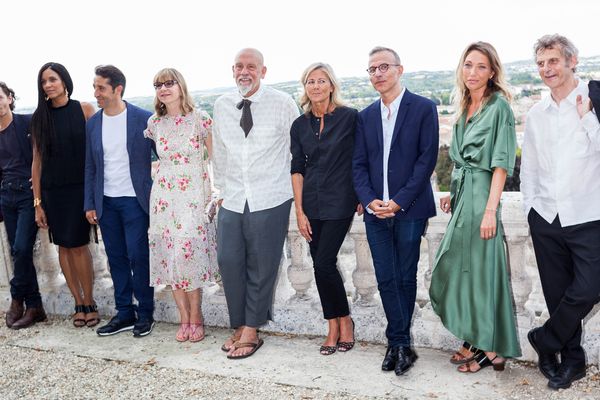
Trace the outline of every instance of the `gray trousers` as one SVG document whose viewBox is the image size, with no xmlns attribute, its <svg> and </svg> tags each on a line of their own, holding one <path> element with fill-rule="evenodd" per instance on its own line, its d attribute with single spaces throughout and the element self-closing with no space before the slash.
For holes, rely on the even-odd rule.
<svg viewBox="0 0 600 400">
<path fill-rule="evenodd" d="M 282 204 L 270 209 L 250 213 L 247 202 L 243 214 L 236 213 L 221 207 L 218 214 L 217 245 L 218 262 L 222 279 L 232 328 L 243 326 L 257 328 L 272 318 L 271 312 L 274 290 L 283 249 L 284 241 L 288 231 L 290 209 L 292 200 L 290 199 Z"/>
</svg>

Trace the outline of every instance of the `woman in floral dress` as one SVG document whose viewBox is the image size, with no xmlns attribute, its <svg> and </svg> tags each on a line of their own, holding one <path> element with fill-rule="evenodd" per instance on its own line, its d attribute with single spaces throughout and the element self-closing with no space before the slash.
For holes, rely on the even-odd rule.
<svg viewBox="0 0 600 400">
<path fill-rule="evenodd" d="M 165 68 L 158 72 L 154 78 L 155 96 L 155 113 L 149 120 L 145 135 L 155 141 L 160 163 L 154 180 L 151 196 L 149 239 L 150 247 L 150 286 L 166 285 L 171 287 L 180 315 L 180 327 L 175 338 L 180 342 L 187 341 L 196 342 L 204 339 L 204 328 L 201 310 L 202 286 L 205 282 L 214 280 L 217 270 L 215 226 L 205 211 L 211 200 L 211 189 L 208 171 L 208 157 L 211 153 L 211 119 L 205 111 L 196 110 L 182 75 L 174 68 Z"/>
</svg>

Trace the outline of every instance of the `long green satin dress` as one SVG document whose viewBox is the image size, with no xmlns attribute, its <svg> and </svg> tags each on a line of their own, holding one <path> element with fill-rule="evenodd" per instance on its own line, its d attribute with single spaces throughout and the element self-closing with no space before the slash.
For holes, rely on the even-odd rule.
<svg viewBox="0 0 600 400">
<path fill-rule="evenodd" d="M 480 239 L 480 226 L 489 195 L 493 171 L 496 167 L 505 169 L 510 177 L 514 168 L 516 148 L 516 138 L 513 113 L 506 99 L 495 93 L 482 110 L 465 123 L 465 115 L 454 126 L 450 155 L 455 165 L 452 175 L 451 188 L 451 200 L 452 216 L 437 253 L 429 292 L 433 308 L 449 331 L 457 337 L 485 351 L 493 351 L 505 357 L 516 357 L 521 355 L 516 329 L 503 237 L 503 230 L 500 219 L 501 211 L 499 204 L 497 212 L 497 235 L 489 240 Z"/>
</svg>

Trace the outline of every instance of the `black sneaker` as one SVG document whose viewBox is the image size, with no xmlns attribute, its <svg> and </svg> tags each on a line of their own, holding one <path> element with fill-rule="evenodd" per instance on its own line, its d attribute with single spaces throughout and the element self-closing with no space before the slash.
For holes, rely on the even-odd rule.
<svg viewBox="0 0 600 400">
<path fill-rule="evenodd" d="M 130 330 L 134 329 L 134 326 L 136 322 L 135 319 L 127 320 L 120 320 L 116 315 L 105 325 L 97 329 L 96 332 L 99 336 L 108 336 L 116 334 L 121 332 Z"/>
<path fill-rule="evenodd" d="M 152 319 L 139 319 L 135 324 L 133 328 L 133 336 L 136 337 L 142 337 L 147 335 L 150 334 L 156 322 Z"/>
</svg>

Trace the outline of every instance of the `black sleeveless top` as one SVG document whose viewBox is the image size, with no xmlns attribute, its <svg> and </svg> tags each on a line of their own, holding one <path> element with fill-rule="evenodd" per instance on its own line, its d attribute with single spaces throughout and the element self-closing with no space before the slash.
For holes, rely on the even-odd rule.
<svg viewBox="0 0 600 400">
<path fill-rule="evenodd" d="M 86 145 L 86 120 L 79 101 L 69 99 L 68 103 L 64 106 L 56 108 L 50 107 L 50 113 L 53 121 L 55 133 L 50 149 L 50 154 L 44 157 L 42 161 L 42 169 L 41 184 L 42 188 L 47 189 L 70 185 L 84 185 L 84 176 Z"/>
</svg>

